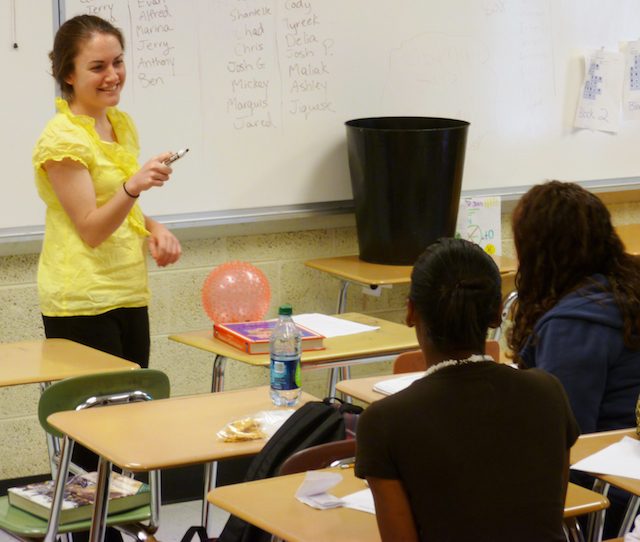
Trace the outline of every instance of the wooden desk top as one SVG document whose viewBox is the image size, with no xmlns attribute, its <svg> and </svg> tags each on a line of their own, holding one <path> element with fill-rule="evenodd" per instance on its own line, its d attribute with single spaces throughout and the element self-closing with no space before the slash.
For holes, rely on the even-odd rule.
<svg viewBox="0 0 640 542">
<path fill-rule="evenodd" d="M 637 439 L 638 437 L 635 428 L 630 429 L 611 431 L 581 435 L 576 443 L 571 450 L 570 463 L 573 464 L 582 459 L 597 452 L 602 449 L 621 440 L 625 435 Z M 640 496 L 640 480 L 636 479 L 607 475 L 597 475 L 598 478 L 615 486 L 636 495 Z"/>
<path fill-rule="evenodd" d="M 631 254 L 636 255 L 640 255 L 640 224 L 631 224 L 627 225 L 617 226 L 615 229 L 623 242 L 626 251 Z"/>
<path fill-rule="evenodd" d="M 373 386 L 379 382 L 408 375 L 415 373 L 402 373 L 400 374 L 395 374 L 379 375 L 373 376 L 339 381 L 336 386 L 337 390 L 353 398 L 361 401 L 370 404 L 385 397 L 385 395 L 373 390 Z M 501 351 L 501 362 L 510 362 L 511 360 L 507 359 Z"/>
<path fill-rule="evenodd" d="M 385 397 L 385 395 L 373 390 L 373 386 L 379 382 L 397 377 L 405 376 L 413 373 L 405 373 L 401 374 L 394 374 L 380 375 L 339 381 L 336 386 L 337 390 L 353 398 L 361 401 L 365 403 L 370 404 Z"/>
<path fill-rule="evenodd" d="M 363 261 L 357 255 L 307 260 L 304 264 L 311 268 L 331 274 L 341 279 L 367 285 L 383 285 L 408 284 L 413 266 L 376 264 Z M 517 264 L 514 259 L 503 256 L 492 256 L 500 269 L 501 273 L 515 272 Z"/>
<path fill-rule="evenodd" d="M 131 369 L 139 369 L 138 365 L 134 363 L 66 339 L 46 339 L 42 340 L 0 344 L 0 386 L 7 386 L 36 383 L 55 381 L 70 377 L 106 372 L 110 372 Z"/>
<path fill-rule="evenodd" d="M 216 488 L 209 493 L 208 501 L 257 526 L 290 542 L 308 542 L 321 540 L 325 542 L 372 542 L 380 540 L 375 515 L 346 508 L 338 508 L 327 510 L 316 510 L 298 501 L 294 496 L 295 492 L 304 478 L 305 473 L 300 473 L 252 482 L 237 484 Z M 600 494 L 573 484 L 569 484 L 565 508 L 565 517 L 572 517 L 588 513 L 608 506 L 608 500 Z M 354 476 L 353 469 L 328 469 L 340 472 L 344 479 L 330 492 L 339 497 L 364 489 L 367 484 Z"/>
<path fill-rule="evenodd" d="M 265 440 L 231 443 L 221 442 L 215 434 L 232 420 L 261 411 L 276 409 L 271 402 L 267 385 L 262 387 L 189 396 L 75 411 L 58 412 L 49 416 L 48 421 L 54 426 L 88 448 L 120 467 L 136 472 L 205 463 L 222 459 L 256 454 L 264 447 Z M 303 392 L 300 404 L 317 398 Z"/>
<path fill-rule="evenodd" d="M 317 541 L 330 542 L 374 542 L 380 540 L 375 515 L 346 508 L 338 508 L 327 510 L 316 510 L 298 501 L 294 496 L 295 492 L 304 478 L 304 472 L 287 476 L 280 476 L 259 481 L 236 484 L 216 488 L 209 493 L 208 501 L 257 526 L 289 542 Z M 339 497 L 364 489 L 367 484 L 353 475 L 353 469 L 328 469 L 343 473 L 343 479 L 338 485 L 331 489 L 331 493 Z"/>
<path fill-rule="evenodd" d="M 303 367 L 326 362 L 361 358 L 377 355 L 390 355 L 418 348 L 418 342 L 414 330 L 404 325 L 356 313 L 346 313 L 335 316 L 368 325 L 379 326 L 378 330 L 351 335 L 329 338 L 324 341 L 326 348 L 321 350 L 303 352 L 302 357 Z M 222 356 L 256 366 L 269 366 L 269 354 L 248 354 L 213 337 L 212 329 L 170 335 L 169 339 Z"/>
</svg>

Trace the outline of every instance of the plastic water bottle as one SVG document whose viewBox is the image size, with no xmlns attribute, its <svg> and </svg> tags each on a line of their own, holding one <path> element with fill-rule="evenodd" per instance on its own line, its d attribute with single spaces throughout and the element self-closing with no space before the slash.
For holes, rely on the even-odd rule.
<svg viewBox="0 0 640 542">
<path fill-rule="evenodd" d="M 290 305 L 286 304 L 279 307 L 278 320 L 272 332 L 270 340 L 270 395 L 275 406 L 294 406 L 299 399 L 301 392 L 300 376 L 301 338 L 300 332 L 292 319 L 292 309 Z"/>
</svg>

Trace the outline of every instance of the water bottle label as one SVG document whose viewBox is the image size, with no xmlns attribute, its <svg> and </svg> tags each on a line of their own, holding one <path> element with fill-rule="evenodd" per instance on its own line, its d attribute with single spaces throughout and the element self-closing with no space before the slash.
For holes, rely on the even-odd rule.
<svg viewBox="0 0 640 542">
<path fill-rule="evenodd" d="M 298 359 L 286 360 L 280 360 L 272 358 L 271 360 L 270 383 L 272 389 L 281 390 L 290 390 L 300 388 L 300 364 Z"/>
</svg>

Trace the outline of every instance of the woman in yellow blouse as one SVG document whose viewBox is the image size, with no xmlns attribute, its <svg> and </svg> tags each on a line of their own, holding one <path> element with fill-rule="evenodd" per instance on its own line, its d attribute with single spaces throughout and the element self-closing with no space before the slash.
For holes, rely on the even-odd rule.
<svg viewBox="0 0 640 542">
<path fill-rule="evenodd" d="M 124 42 L 121 32 L 102 18 L 82 14 L 65 22 L 57 32 L 50 57 L 53 75 L 60 87 L 63 98 L 56 99 L 57 114 L 49 121 L 36 144 L 33 155 L 37 189 L 47 208 L 45 236 L 38 271 L 38 288 L 46 336 L 67 338 L 136 362 L 145 368 L 149 362 L 148 284 L 145 251 L 146 244 L 157 265 L 164 266 L 176 262 L 181 254 L 180 243 L 167 228 L 143 214 L 138 204 L 138 197 L 145 191 L 162 186 L 169 180 L 172 169 L 164 163 L 171 153 L 158 154 L 140 167 L 137 161 L 139 146 L 136 128 L 128 115 L 116 109 L 126 77 L 124 61 Z"/>
</svg>

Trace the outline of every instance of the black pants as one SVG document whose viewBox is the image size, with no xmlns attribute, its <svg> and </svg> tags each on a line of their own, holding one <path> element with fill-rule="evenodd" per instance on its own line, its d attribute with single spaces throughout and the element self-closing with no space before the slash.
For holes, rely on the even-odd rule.
<svg viewBox="0 0 640 542">
<path fill-rule="evenodd" d="M 93 316 L 43 317 L 46 338 L 65 338 L 136 363 L 145 368 L 149 365 L 150 343 L 148 311 L 147 307 L 139 308 L 125 308 L 115 309 L 103 314 Z"/>
<path fill-rule="evenodd" d="M 140 308 L 120 308 L 95 316 L 43 317 L 46 338 L 66 338 L 136 363 L 147 369 L 149 363 L 150 343 L 148 312 L 147 306 Z M 72 459 L 74 463 L 89 471 L 97 470 L 98 459 L 96 455 L 78 444 L 75 444 Z M 107 528 L 105 540 L 109 542 L 122 542 L 122 537 L 116 529 Z M 74 542 L 88 541 L 88 533 L 74 533 L 73 538 Z"/>
</svg>

